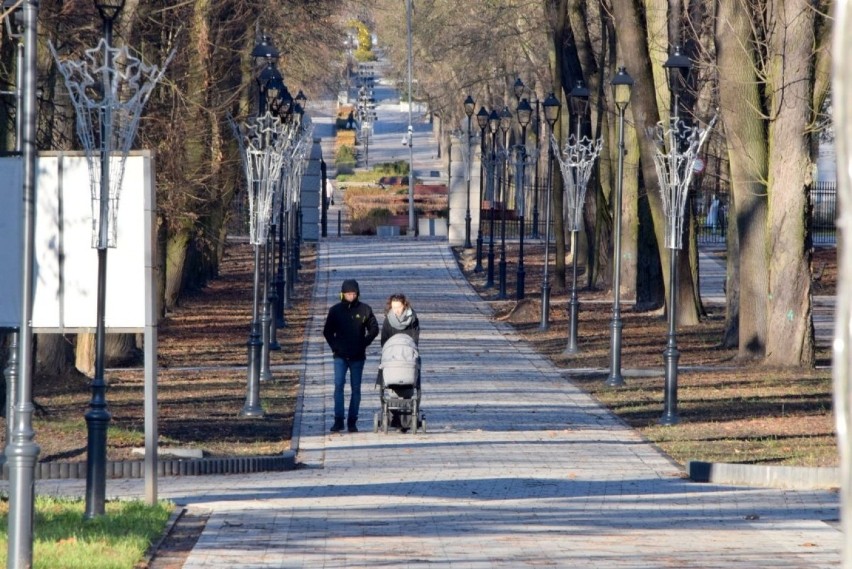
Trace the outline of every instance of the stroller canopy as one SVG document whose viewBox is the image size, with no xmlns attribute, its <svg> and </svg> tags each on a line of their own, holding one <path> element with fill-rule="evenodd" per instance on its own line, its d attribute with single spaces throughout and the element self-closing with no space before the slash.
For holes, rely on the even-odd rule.
<svg viewBox="0 0 852 569">
<path fill-rule="evenodd" d="M 382 349 L 382 359 L 379 367 L 382 380 L 384 386 L 395 385 L 417 385 L 420 369 L 419 351 L 416 344 L 412 338 L 406 334 L 399 333 L 388 339 Z"/>
<path fill-rule="evenodd" d="M 398 333 L 388 339 L 382 349 L 380 369 L 384 369 L 390 366 L 404 364 L 415 366 L 419 366 L 419 352 L 418 347 L 414 340 L 406 334 Z"/>
</svg>

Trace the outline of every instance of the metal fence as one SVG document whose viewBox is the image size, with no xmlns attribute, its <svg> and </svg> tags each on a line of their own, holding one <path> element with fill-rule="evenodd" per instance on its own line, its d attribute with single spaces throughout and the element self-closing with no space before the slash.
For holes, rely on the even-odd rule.
<svg viewBox="0 0 852 569">
<path fill-rule="evenodd" d="M 524 239 L 545 239 L 546 224 L 544 219 L 544 215 L 540 215 L 537 230 L 534 226 L 532 217 L 525 218 L 524 223 Z M 520 235 L 520 221 L 514 216 L 513 212 L 507 211 L 507 216 L 505 222 L 505 234 L 507 239 L 518 239 Z M 483 236 L 490 236 L 490 209 L 482 209 L 480 218 Z M 501 226 L 502 221 L 500 208 L 494 211 L 494 232 L 496 240 L 500 238 Z M 553 223 L 551 220 L 551 232 L 550 239 L 552 243 L 554 239 L 553 230 Z"/>
<path fill-rule="evenodd" d="M 691 196 L 690 203 L 698 244 L 725 245 L 729 218 L 729 192 L 715 193 L 698 191 Z M 836 229 L 837 203 L 835 182 L 817 182 L 811 188 L 809 194 L 809 234 L 812 245 L 830 245 L 836 243 Z M 543 238 L 545 234 L 545 211 L 546 187 L 542 178 L 536 191 L 535 182 L 529 181 L 527 191 L 524 233 L 525 238 Z M 517 239 L 520 233 L 520 223 L 514 207 L 514 188 L 510 182 L 505 224 L 506 238 Z M 483 234 L 487 236 L 490 229 L 490 210 L 486 207 L 482 209 L 480 218 L 483 222 Z M 495 205 L 495 235 L 499 236 L 502 219 L 501 205 L 498 201 Z M 538 228 L 533 227 L 534 197 L 538 194 Z"/>
<path fill-rule="evenodd" d="M 728 223 L 728 193 L 714 194 L 698 192 L 690 201 L 695 222 L 696 233 L 699 244 L 725 244 L 726 234 Z M 837 203 L 835 182 L 815 182 L 809 193 L 809 236 L 812 245 L 828 245 L 836 243 L 836 231 Z"/>
<path fill-rule="evenodd" d="M 810 190 L 810 210 L 809 214 L 810 228 L 810 235 L 812 244 L 836 244 L 837 193 L 836 182 L 816 182 Z"/>
</svg>

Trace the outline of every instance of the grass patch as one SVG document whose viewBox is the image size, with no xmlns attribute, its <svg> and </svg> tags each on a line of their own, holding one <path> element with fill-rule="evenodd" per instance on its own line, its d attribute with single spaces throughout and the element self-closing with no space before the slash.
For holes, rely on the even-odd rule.
<svg viewBox="0 0 852 569">
<path fill-rule="evenodd" d="M 338 173 L 335 180 L 339 183 L 368 183 L 378 185 L 381 178 L 388 176 L 395 176 L 407 178 L 409 173 L 409 164 L 407 161 L 400 160 L 393 162 L 376 164 L 369 169 L 361 169 L 357 171 L 349 173 Z M 399 187 L 404 189 L 407 194 L 407 179 L 405 184 Z M 415 184 L 419 181 L 415 179 Z"/>
<path fill-rule="evenodd" d="M 106 504 L 104 516 L 89 520 L 84 519 L 85 504 L 83 500 L 37 496 L 35 504 L 35 522 L 33 546 L 33 566 L 37 569 L 131 569 L 141 560 L 152 543 L 162 535 L 174 505 L 163 501 L 151 507 L 139 501 L 111 501 Z M 8 547 L 8 499 L 4 498 L 0 503 L 0 563 L 5 566 Z"/>
<path fill-rule="evenodd" d="M 374 172 L 376 171 L 360 169 L 359 170 L 347 173 L 342 173 L 338 172 L 336 179 L 337 182 L 342 184 L 349 183 L 364 183 L 377 185 L 381 175 Z"/>
</svg>

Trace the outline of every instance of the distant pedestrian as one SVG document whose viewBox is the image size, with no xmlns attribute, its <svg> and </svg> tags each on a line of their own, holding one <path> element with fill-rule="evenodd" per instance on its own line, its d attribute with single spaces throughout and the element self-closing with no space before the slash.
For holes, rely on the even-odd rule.
<svg viewBox="0 0 852 569">
<path fill-rule="evenodd" d="M 330 431 L 339 433 L 344 427 L 344 391 L 347 370 L 349 372 L 351 391 L 347 421 L 348 432 L 357 432 L 357 424 L 361 395 L 361 382 L 366 356 L 366 349 L 379 333 L 378 323 L 370 306 L 359 301 L 360 292 L 357 280 L 349 279 L 342 283 L 340 301 L 329 310 L 324 327 L 323 334 L 333 353 L 334 359 L 334 423 Z"/>
<path fill-rule="evenodd" d="M 711 203 L 708 212 L 705 223 L 706 227 L 707 227 L 715 231 L 719 224 L 720 205 L 720 201 L 715 194 L 712 197 Z"/>
<path fill-rule="evenodd" d="M 347 116 L 346 129 L 351 130 L 355 129 L 354 128 L 354 116 L 353 111 L 350 111 Z"/>
</svg>

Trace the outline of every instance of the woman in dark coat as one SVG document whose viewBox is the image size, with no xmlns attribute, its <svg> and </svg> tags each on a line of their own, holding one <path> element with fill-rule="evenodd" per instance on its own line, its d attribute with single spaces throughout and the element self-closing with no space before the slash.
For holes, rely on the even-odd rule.
<svg viewBox="0 0 852 569">
<path fill-rule="evenodd" d="M 397 334 L 406 334 L 414 340 L 415 344 L 419 345 L 420 330 L 418 317 L 404 294 L 400 293 L 395 293 L 388 298 L 385 317 L 382 327 L 380 339 L 381 346 L 384 346 L 388 339 Z M 398 397 L 409 398 L 414 394 L 414 386 L 391 386 L 391 388 Z M 390 426 L 395 427 L 404 427 L 400 422 L 400 415 L 398 411 L 392 411 Z M 377 385 L 382 385 L 382 370 L 378 370 Z M 419 370 L 416 385 L 420 386 Z"/>
<path fill-rule="evenodd" d="M 396 293 L 391 295 L 388 299 L 386 307 L 386 314 L 382 328 L 380 341 L 382 347 L 390 337 L 399 333 L 403 333 L 409 335 L 419 346 L 419 338 L 420 330 L 418 317 L 404 294 Z"/>
</svg>

